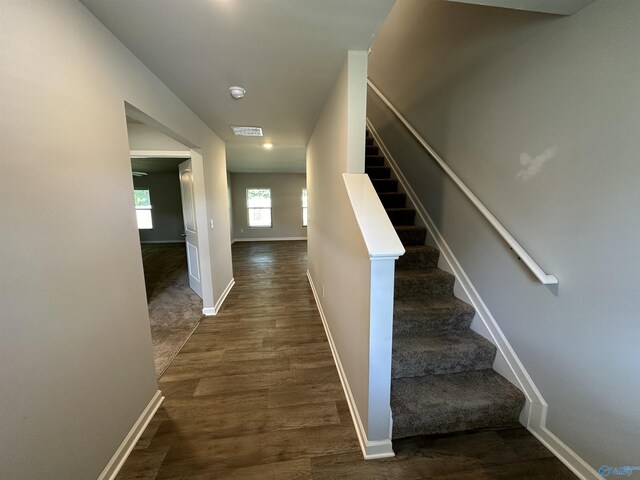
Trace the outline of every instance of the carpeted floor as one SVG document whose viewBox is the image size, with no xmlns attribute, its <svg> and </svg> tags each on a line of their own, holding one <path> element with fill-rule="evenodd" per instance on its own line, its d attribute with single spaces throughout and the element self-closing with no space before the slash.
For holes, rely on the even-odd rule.
<svg viewBox="0 0 640 480">
<path fill-rule="evenodd" d="M 202 299 L 189 287 L 188 280 L 186 254 L 184 244 L 142 244 L 142 253 L 144 269 L 156 371 L 156 377 L 160 378 L 175 356 L 191 334 L 202 318 Z"/>
</svg>

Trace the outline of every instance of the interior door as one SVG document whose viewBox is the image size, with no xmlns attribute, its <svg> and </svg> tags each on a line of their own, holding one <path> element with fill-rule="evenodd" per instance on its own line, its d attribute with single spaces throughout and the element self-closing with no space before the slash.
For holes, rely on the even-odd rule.
<svg viewBox="0 0 640 480">
<path fill-rule="evenodd" d="M 200 272 L 197 230 L 193 181 L 192 164 L 191 159 L 179 164 L 179 170 L 184 226 L 184 236 L 186 244 L 189 284 L 192 289 L 202 298 L 201 272 Z"/>
</svg>

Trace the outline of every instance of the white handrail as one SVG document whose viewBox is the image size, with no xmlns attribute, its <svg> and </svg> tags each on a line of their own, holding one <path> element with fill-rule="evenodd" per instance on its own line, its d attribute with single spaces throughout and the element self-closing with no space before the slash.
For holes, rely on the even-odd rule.
<svg viewBox="0 0 640 480">
<path fill-rule="evenodd" d="M 367 174 L 353 174 L 343 173 L 343 178 L 350 202 L 360 230 L 366 245 L 371 259 L 397 258 L 406 252 L 386 212 L 382 203 Z"/>
<path fill-rule="evenodd" d="M 368 85 L 385 104 L 396 116 L 423 147 L 482 214 L 515 252 L 541 283 L 548 285 L 559 284 L 558 280 L 555 276 L 546 274 L 542 269 L 506 229 L 476 196 L 423 138 L 419 134 L 403 116 L 390 102 L 374 84 L 368 79 Z"/>
</svg>

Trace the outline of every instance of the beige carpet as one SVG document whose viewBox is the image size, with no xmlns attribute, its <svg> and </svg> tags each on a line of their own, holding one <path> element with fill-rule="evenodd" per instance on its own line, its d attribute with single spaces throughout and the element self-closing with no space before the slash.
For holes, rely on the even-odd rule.
<svg viewBox="0 0 640 480">
<path fill-rule="evenodd" d="M 161 376 L 202 318 L 202 299 L 189 287 L 188 280 L 186 254 L 184 244 L 142 244 L 142 252 L 152 337 L 157 379 Z"/>
</svg>

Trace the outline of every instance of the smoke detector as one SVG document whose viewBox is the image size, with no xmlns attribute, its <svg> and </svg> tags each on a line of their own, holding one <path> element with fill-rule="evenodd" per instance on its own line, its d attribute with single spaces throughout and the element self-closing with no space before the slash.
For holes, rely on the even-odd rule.
<svg viewBox="0 0 640 480">
<path fill-rule="evenodd" d="M 230 95 L 235 99 L 240 99 L 244 97 L 246 93 L 246 91 L 243 87 L 237 86 L 231 86 L 229 89 Z"/>
</svg>

